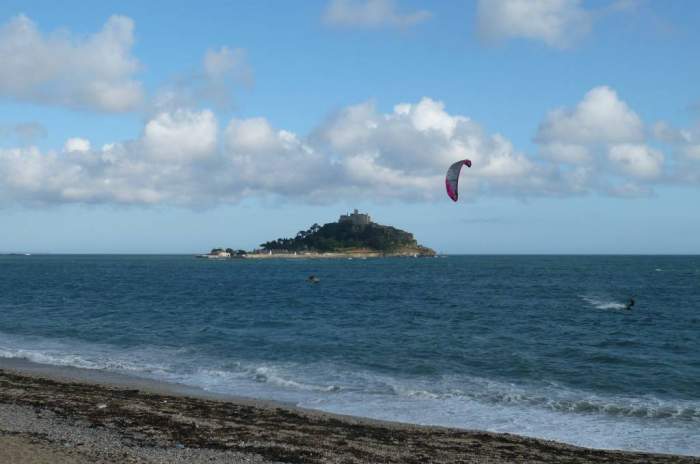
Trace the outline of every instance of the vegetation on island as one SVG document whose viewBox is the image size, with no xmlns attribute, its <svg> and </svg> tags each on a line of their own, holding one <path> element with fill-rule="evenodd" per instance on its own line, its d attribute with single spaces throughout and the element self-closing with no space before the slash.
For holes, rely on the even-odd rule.
<svg viewBox="0 0 700 464">
<path fill-rule="evenodd" d="M 411 233 L 389 226 L 373 223 L 358 225 L 351 222 L 335 222 L 323 225 L 313 224 L 309 229 L 300 231 L 292 238 L 282 238 L 261 244 L 262 250 L 277 252 L 345 252 L 359 249 L 389 254 L 394 253 L 406 252 L 430 255 L 434 254 L 433 250 L 419 245 Z"/>
</svg>

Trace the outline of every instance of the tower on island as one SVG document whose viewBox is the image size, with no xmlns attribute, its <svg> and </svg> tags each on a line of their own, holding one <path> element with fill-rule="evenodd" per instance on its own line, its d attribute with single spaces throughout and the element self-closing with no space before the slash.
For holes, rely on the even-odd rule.
<svg viewBox="0 0 700 464">
<path fill-rule="evenodd" d="M 355 208 L 351 214 L 345 214 L 341 215 L 338 222 L 341 223 L 350 223 L 355 226 L 365 226 L 371 224 L 371 219 L 369 215 L 364 213 L 360 213 Z"/>
</svg>

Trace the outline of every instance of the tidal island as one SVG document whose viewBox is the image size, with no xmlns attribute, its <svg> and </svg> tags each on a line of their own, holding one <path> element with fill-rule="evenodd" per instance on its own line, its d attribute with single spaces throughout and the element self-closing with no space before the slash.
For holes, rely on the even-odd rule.
<svg viewBox="0 0 700 464">
<path fill-rule="evenodd" d="M 294 238 L 281 238 L 263 243 L 254 251 L 236 250 L 229 248 L 215 248 L 209 253 L 198 257 L 212 259 L 235 259 L 239 258 L 254 259 L 285 258 L 358 258 L 389 257 L 432 257 L 437 255 L 435 251 L 418 243 L 413 234 L 397 228 L 373 222 L 368 214 L 359 212 L 356 208 L 351 214 L 341 214 L 338 221 L 321 225 L 315 223 L 306 230 L 299 231 Z"/>
</svg>

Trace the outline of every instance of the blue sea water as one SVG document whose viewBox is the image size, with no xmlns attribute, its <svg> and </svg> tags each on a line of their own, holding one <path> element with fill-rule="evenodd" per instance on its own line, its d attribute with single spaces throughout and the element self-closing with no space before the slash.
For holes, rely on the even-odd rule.
<svg viewBox="0 0 700 464">
<path fill-rule="evenodd" d="M 100 369 L 197 386 L 215 392 L 292 402 L 303 407 L 383 419 L 515 433 L 558 440 L 584 446 L 700 455 L 700 256 L 453 256 L 430 259 L 395 258 L 359 260 L 200 260 L 187 256 L 49 256 L 0 256 L 0 356 L 51 364 Z M 637 302 L 632 311 L 624 310 L 624 303 L 632 294 Z M 320 284 L 309 284 L 306 280 L 311 273 L 321 278 Z"/>
</svg>

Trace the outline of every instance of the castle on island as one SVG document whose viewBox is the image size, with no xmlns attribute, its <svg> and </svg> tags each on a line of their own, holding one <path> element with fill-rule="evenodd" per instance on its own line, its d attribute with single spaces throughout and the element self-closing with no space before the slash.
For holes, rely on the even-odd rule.
<svg viewBox="0 0 700 464">
<path fill-rule="evenodd" d="M 338 223 L 351 223 L 355 226 L 365 226 L 371 224 L 371 219 L 369 215 L 364 213 L 360 213 L 355 208 L 351 214 L 342 214 L 339 218 Z"/>
<path fill-rule="evenodd" d="M 351 213 L 340 215 L 338 221 L 321 225 L 315 223 L 309 229 L 299 231 L 294 237 L 277 239 L 266 242 L 250 252 L 228 248 L 215 248 L 209 253 L 198 257 L 212 259 L 280 257 L 345 257 L 414 256 L 435 256 L 435 251 L 418 244 L 412 233 L 401 230 L 391 226 L 382 225 L 372 222 L 370 215 L 354 209 Z"/>
</svg>

